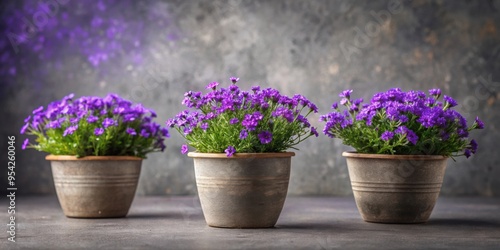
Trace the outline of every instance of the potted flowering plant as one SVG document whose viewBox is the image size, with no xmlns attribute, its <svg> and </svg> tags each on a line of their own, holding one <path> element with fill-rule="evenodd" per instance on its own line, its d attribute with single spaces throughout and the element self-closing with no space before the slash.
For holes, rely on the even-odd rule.
<svg viewBox="0 0 500 250">
<path fill-rule="evenodd" d="M 140 104 L 133 105 L 130 101 L 125 100 L 114 94 L 109 94 L 105 98 L 93 97 L 83 97 L 73 100 L 75 95 L 71 94 L 58 101 L 52 102 L 46 109 L 42 106 L 34 110 L 32 114 L 25 120 L 25 124 L 21 130 L 21 134 L 35 135 L 36 141 L 30 144 L 29 138 L 24 141 L 22 149 L 31 148 L 49 153 L 46 159 L 50 161 L 57 195 L 63 211 L 67 217 L 91 218 L 100 217 L 123 217 L 127 214 L 134 197 L 140 173 L 142 160 L 150 152 L 161 151 L 165 150 L 164 139 L 169 136 L 168 130 L 152 121 L 156 114 L 151 110 L 147 109 Z"/>
<path fill-rule="evenodd" d="M 287 193 L 290 172 L 291 158 L 295 153 L 283 151 L 291 148 L 313 135 L 318 136 L 315 128 L 310 125 L 306 116 L 317 111 L 317 107 L 302 95 L 286 96 L 271 88 L 263 89 L 256 85 L 249 91 L 242 91 L 236 84 L 240 78 L 231 77 L 232 84 L 227 88 L 217 89 L 219 83 L 213 82 L 208 85 L 209 92 L 205 93 L 188 91 L 182 103 L 190 109 L 183 111 L 167 122 L 167 126 L 174 128 L 186 139 L 187 145 L 182 145 L 182 153 L 188 153 L 188 146 L 197 150 L 188 154 L 194 161 L 197 188 L 203 212 L 208 225 L 216 227 L 243 228 L 273 227 L 281 212 Z"/>
<path fill-rule="evenodd" d="M 427 221 L 438 197 L 442 183 L 448 158 L 466 155 L 467 158 L 476 152 L 478 145 L 475 140 L 468 140 L 470 130 L 485 128 L 483 123 L 478 117 L 469 128 L 466 119 L 454 109 L 458 102 L 446 95 L 440 102 L 441 90 L 432 88 L 427 96 L 423 91 L 411 91 L 405 92 L 397 87 L 384 92 L 375 94 L 369 103 L 364 104 L 362 99 L 351 99 L 352 90 L 345 90 L 339 95 L 342 99 L 339 103 L 347 108 L 343 112 L 337 103 L 333 104 L 331 113 L 321 116 L 321 120 L 326 123 L 323 131 L 328 137 L 341 139 L 345 145 L 352 146 L 357 152 L 343 152 L 346 158 L 353 191 L 358 209 L 365 221 L 388 223 L 418 223 Z"/>
</svg>

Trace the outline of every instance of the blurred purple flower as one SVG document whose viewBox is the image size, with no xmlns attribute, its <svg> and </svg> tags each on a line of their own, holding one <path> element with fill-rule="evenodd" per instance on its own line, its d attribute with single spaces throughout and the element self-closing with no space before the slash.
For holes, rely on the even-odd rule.
<svg viewBox="0 0 500 250">
<path fill-rule="evenodd" d="M 226 150 L 225 151 L 225 152 L 227 156 L 228 157 L 232 157 L 236 151 L 234 147 L 232 146 L 228 146 Z"/>
<path fill-rule="evenodd" d="M 239 78 L 235 77 L 230 77 L 230 79 L 234 85 L 235 84 L 239 81 Z"/>
<path fill-rule="evenodd" d="M 29 139 L 25 139 L 22 145 L 22 149 L 25 150 L 29 144 Z"/>
<path fill-rule="evenodd" d="M 385 141 L 389 141 L 390 140 L 394 137 L 394 133 L 390 131 L 386 131 L 383 133 L 382 134 L 380 138 Z"/>
<path fill-rule="evenodd" d="M 475 120 L 475 122 L 474 122 L 476 126 L 474 126 L 478 129 L 484 129 L 484 125 L 483 121 L 480 120 L 479 117 L 476 117 Z"/>
<path fill-rule="evenodd" d="M 212 82 L 207 85 L 206 89 L 210 89 L 215 90 L 216 88 L 219 84 L 218 82 Z"/>
<path fill-rule="evenodd" d="M 458 105 L 456 101 L 451 97 L 444 95 L 444 99 L 447 104 L 448 102 L 448 104 L 450 108 L 453 107 L 457 106 Z"/>
<path fill-rule="evenodd" d="M 259 139 L 262 144 L 267 144 L 271 142 L 272 140 L 272 133 L 268 131 L 263 131 L 259 133 L 258 136 Z"/>
<path fill-rule="evenodd" d="M 130 128 L 130 127 L 126 129 L 126 133 L 133 136 L 137 135 L 137 133 L 135 129 L 134 128 Z"/>
<path fill-rule="evenodd" d="M 95 128 L 94 133 L 96 136 L 100 136 L 101 135 L 105 132 L 104 128 L 97 127 L 99 128 Z"/>
<path fill-rule="evenodd" d="M 78 125 L 73 125 L 75 126 L 70 126 L 67 128 L 66 129 L 63 134 L 63 136 L 71 135 L 72 134 L 78 129 Z"/>
<path fill-rule="evenodd" d="M 181 148 L 181 153 L 183 154 L 187 154 L 189 150 L 188 146 L 186 145 L 182 145 Z"/>
</svg>

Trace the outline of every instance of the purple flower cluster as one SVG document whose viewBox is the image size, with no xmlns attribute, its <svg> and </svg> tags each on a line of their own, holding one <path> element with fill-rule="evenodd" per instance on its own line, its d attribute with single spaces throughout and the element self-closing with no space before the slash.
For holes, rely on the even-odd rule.
<svg viewBox="0 0 500 250">
<path fill-rule="evenodd" d="M 414 146 L 421 146 L 426 143 L 433 143 L 439 153 L 448 154 L 464 150 L 464 154 L 468 157 L 477 150 L 477 143 L 473 141 L 467 144 L 467 140 L 470 130 L 484 128 L 483 122 L 477 118 L 472 126 L 468 128 L 466 120 L 458 111 L 451 109 L 459 104 L 454 99 L 445 95 L 444 102 L 438 101 L 441 94 L 441 89 L 430 89 L 428 97 L 424 91 L 411 91 L 405 92 L 398 88 L 394 88 L 384 92 L 378 93 L 373 96 L 370 103 L 362 104 L 362 99 L 351 101 L 352 90 L 345 90 L 338 96 L 342 98 L 340 104 L 346 106 L 348 110 L 340 111 L 337 102 L 332 105 L 334 112 L 321 116 L 321 121 L 326 122 L 323 133 L 332 138 L 337 137 L 349 141 L 352 145 L 363 138 L 347 138 L 357 130 L 368 136 L 366 132 L 374 130 L 373 134 L 378 134 L 380 140 L 393 143 L 401 148 L 394 149 L 391 153 L 399 151 L 414 152 L 404 141 Z M 378 143 L 372 140 L 368 140 L 364 143 Z M 398 139 L 404 138 L 403 143 Z"/>
<path fill-rule="evenodd" d="M 190 137 L 200 138 L 193 135 L 202 131 L 208 133 L 219 133 L 210 128 L 216 125 L 221 131 L 220 125 L 229 128 L 238 128 L 234 138 L 240 141 L 244 140 L 257 139 L 251 143 L 263 145 L 273 145 L 274 134 L 288 124 L 294 124 L 303 129 L 294 133 L 301 133 L 306 129 L 310 130 L 305 137 L 312 135 L 318 136 L 316 129 L 311 126 L 306 117 L 311 112 L 317 113 L 317 107 L 305 97 L 297 94 L 292 97 L 281 95 L 278 90 L 270 88 L 262 89 L 258 86 L 251 87 L 251 91 L 242 91 L 236 84 L 240 78 L 230 77 L 232 84 L 227 88 L 218 88 L 219 83 L 215 82 L 210 83 L 206 88 L 212 91 L 205 94 L 191 91 L 185 93 L 182 104 L 191 109 L 185 110 L 166 122 L 167 127 L 175 128 L 191 142 L 189 146 L 194 146 L 198 150 L 205 151 L 200 143 L 195 146 Z M 225 146 L 225 152 L 230 156 L 241 149 L 236 142 Z M 308 112 L 305 116 L 300 114 L 305 107 Z M 291 134 L 286 138 L 280 140 L 289 140 L 291 136 L 298 136 L 298 134 Z M 182 152 L 186 153 L 188 149 L 183 147 Z M 284 150 L 280 147 L 277 152 Z"/>
<path fill-rule="evenodd" d="M 152 121 L 157 114 L 153 111 L 145 108 L 140 104 L 133 105 L 130 101 L 125 100 L 115 94 L 109 94 L 105 98 L 95 97 L 83 97 L 73 100 L 75 94 L 71 94 L 58 101 L 52 102 L 46 109 L 42 106 L 34 110 L 32 115 L 25 120 L 25 124 L 20 131 L 21 134 L 27 133 L 36 135 L 39 137 L 57 137 L 61 131 L 62 138 L 71 136 L 70 140 L 87 139 L 93 136 L 97 138 L 106 135 L 107 140 L 109 138 L 128 140 L 123 136 L 135 137 L 140 130 L 139 136 L 143 138 L 152 138 L 151 144 L 137 145 L 145 150 L 151 146 L 153 150 L 158 149 L 162 151 L 166 148 L 164 141 L 165 137 L 170 137 L 167 129 Z M 143 143 L 140 139 L 135 143 Z M 140 157 L 145 156 L 139 152 Z M 43 149 L 44 145 L 38 145 Z M 129 141 L 133 144 L 134 140 Z M 126 145 L 120 145 L 121 148 Z M 86 145 L 78 145 L 83 147 Z"/>
</svg>

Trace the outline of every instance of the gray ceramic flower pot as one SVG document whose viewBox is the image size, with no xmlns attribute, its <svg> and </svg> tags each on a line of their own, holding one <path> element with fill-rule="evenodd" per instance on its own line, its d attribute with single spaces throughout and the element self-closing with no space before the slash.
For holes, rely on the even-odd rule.
<svg viewBox="0 0 500 250">
<path fill-rule="evenodd" d="M 409 155 L 391 155 L 363 154 L 344 152 L 343 155 L 346 159 L 354 197 L 360 214 L 365 221 L 383 223 L 422 223 L 428 220 L 438 197 L 444 176 L 448 158 L 443 156 Z"/>
<path fill-rule="evenodd" d="M 45 158 L 51 162 L 51 166 L 56 192 L 61 206 L 64 213 L 67 217 L 84 218 L 101 218 L 122 217 L 126 216 L 134 198 L 137 186 L 141 168 L 142 159 L 137 157 L 123 156 L 90 156 L 81 158 L 77 158 L 73 156 L 60 156 L 50 155 Z"/>
<path fill-rule="evenodd" d="M 273 227 L 277 222 L 286 198 L 290 174 L 291 158 L 295 153 L 259 153 L 237 154 L 229 158 L 224 154 L 189 153 L 188 155 L 194 159 L 195 172 L 199 198 L 205 219 L 208 225 L 213 227 L 234 228 L 264 228 Z"/>
</svg>

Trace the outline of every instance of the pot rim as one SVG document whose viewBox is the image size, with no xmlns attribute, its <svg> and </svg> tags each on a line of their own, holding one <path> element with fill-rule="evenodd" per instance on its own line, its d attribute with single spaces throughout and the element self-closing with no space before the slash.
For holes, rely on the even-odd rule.
<svg viewBox="0 0 500 250">
<path fill-rule="evenodd" d="M 87 156 L 79 158 L 73 155 L 54 155 L 50 154 L 45 157 L 46 160 L 51 161 L 109 161 L 113 160 L 114 161 L 140 161 L 144 159 L 139 157 L 133 156 Z"/>
<path fill-rule="evenodd" d="M 354 151 L 344 151 L 341 155 L 347 158 L 361 158 L 382 159 L 390 159 L 411 160 L 444 160 L 449 158 L 448 156 L 438 155 L 398 155 L 380 154 L 376 154 L 358 153 Z"/>
<path fill-rule="evenodd" d="M 187 157 L 196 158 L 216 158 L 233 159 L 254 158 L 288 158 L 296 155 L 295 154 L 294 152 L 283 152 L 261 153 L 236 153 L 231 157 L 226 157 L 228 156 L 224 153 L 207 153 L 193 152 L 189 152 Z"/>
</svg>

